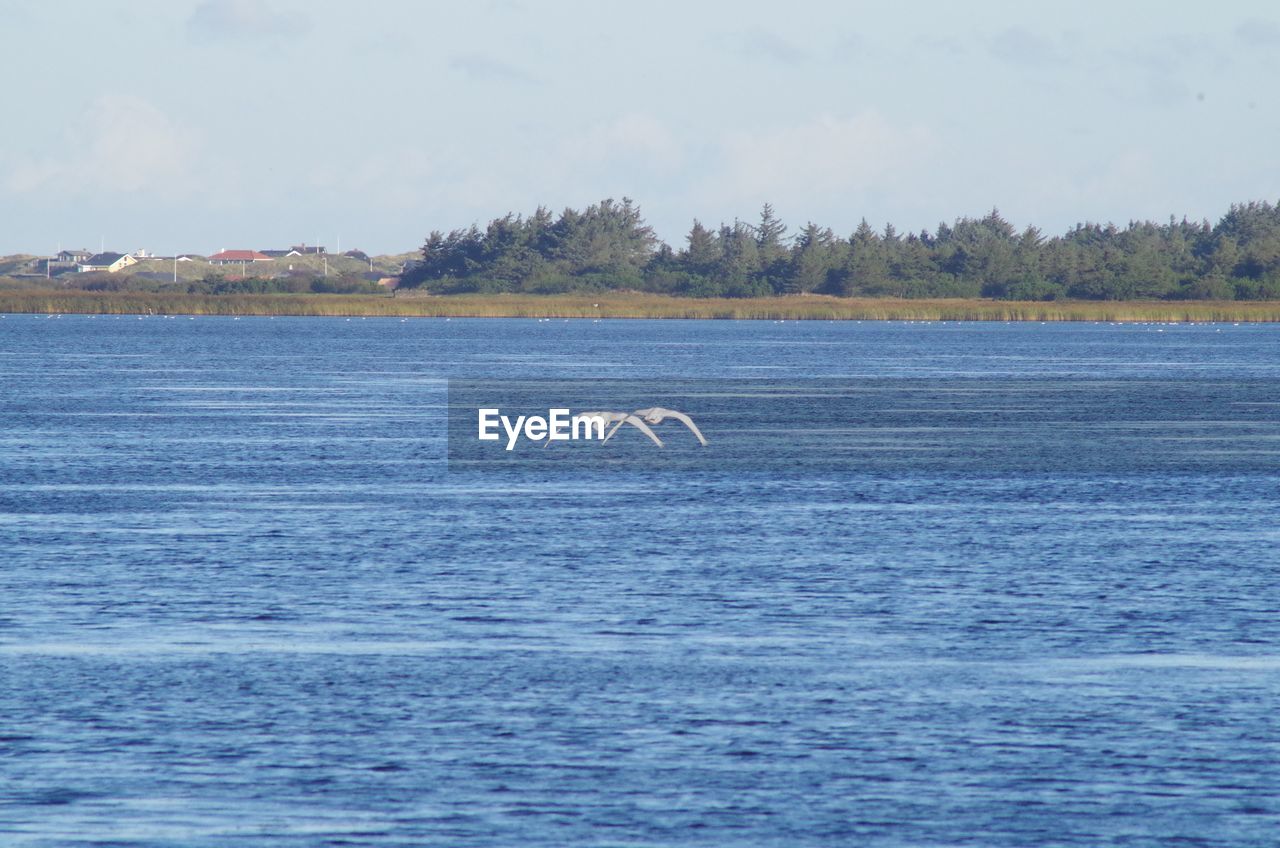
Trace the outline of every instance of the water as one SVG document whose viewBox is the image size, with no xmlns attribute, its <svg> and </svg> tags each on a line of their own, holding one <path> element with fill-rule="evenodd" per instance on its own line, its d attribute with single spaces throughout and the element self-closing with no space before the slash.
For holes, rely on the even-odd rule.
<svg viewBox="0 0 1280 848">
<path fill-rule="evenodd" d="M 1107 325 L 135 318 L 8 316 L 0 325 L 0 844 L 169 846 L 482 845 L 1271 846 L 1280 830 L 1280 644 L 1277 463 L 1270 407 L 1254 405 L 1246 448 L 1219 469 L 956 470 L 831 468 L 785 473 L 550 472 L 546 468 L 446 469 L 444 378 L 930 379 L 1270 384 L 1280 378 L 1280 326 Z M 1183 412 L 1241 427 L 1242 408 Z"/>
</svg>

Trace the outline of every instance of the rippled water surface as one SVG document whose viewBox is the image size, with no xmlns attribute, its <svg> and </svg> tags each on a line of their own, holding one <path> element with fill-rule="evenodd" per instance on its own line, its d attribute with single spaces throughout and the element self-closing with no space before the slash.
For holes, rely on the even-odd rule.
<svg viewBox="0 0 1280 848">
<path fill-rule="evenodd" d="M 0 319 L 0 844 L 169 846 L 480 845 L 1275 846 L 1280 828 L 1280 554 L 1277 416 L 1258 393 L 1280 382 L 1280 326 L 1097 325 L 74 317 L 8 316 Z M 1168 408 L 1146 423 L 1154 437 L 1204 442 L 1189 470 L 1123 462 L 1087 470 L 913 465 L 891 469 L 815 463 L 802 474 L 726 472 L 466 470 L 446 466 L 446 379 L 549 378 L 740 379 L 1090 382 L 1094 385 L 1250 385 L 1250 394 Z M 857 443 L 871 450 L 908 450 L 919 436 L 901 426 Z"/>
</svg>

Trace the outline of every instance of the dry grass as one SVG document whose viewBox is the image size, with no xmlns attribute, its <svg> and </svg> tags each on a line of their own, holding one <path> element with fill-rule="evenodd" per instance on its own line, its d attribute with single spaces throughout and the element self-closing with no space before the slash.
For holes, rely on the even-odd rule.
<svg viewBox="0 0 1280 848">
<path fill-rule="evenodd" d="M 159 293 L 107 293 L 39 290 L 35 291 L 0 291 L 0 312 L 45 313 L 248 315 L 350 316 L 757 319 L 768 320 L 928 320 L 1191 322 L 1216 321 L 1280 321 L 1280 302 L 1229 302 L 1181 301 L 1104 302 L 1082 301 L 1027 302 L 969 299 L 849 299 L 815 296 L 744 299 L 699 299 L 635 293 L 539 296 L 534 295 L 380 296 L 348 295 L 237 295 L 215 296 Z"/>
</svg>

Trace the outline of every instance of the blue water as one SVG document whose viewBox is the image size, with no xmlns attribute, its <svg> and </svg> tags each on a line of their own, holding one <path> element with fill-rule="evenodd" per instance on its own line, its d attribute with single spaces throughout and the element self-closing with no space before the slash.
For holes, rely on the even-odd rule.
<svg viewBox="0 0 1280 848">
<path fill-rule="evenodd" d="M 1280 842 L 1280 496 L 1276 441 L 1254 416 L 1245 464 L 1238 451 L 1221 469 L 1009 470 L 862 472 L 845 464 L 794 475 L 634 471 L 450 470 L 445 463 L 445 378 L 927 379 L 1280 384 L 1280 326 L 1096 325 L 73 317 L 7 316 L 0 320 L 0 845 L 254 846 L 455 845 L 1273 846 Z M 1183 410 L 1230 434 L 1240 410 Z M 897 450 L 919 435 L 884 434 Z M 1153 439 L 1178 428 L 1152 420 Z"/>
</svg>

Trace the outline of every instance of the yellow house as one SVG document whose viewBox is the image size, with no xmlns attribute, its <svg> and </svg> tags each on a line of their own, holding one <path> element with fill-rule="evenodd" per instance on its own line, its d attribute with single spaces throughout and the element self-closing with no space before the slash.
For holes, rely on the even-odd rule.
<svg viewBox="0 0 1280 848">
<path fill-rule="evenodd" d="M 105 271 L 109 273 L 115 273 L 129 266 L 136 264 L 137 260 L 131 255 L 107 252 L 98 254 L 88 258 L 78 265 L 78 271 L 83 272 L 98 272 Z"/>
</svg>

